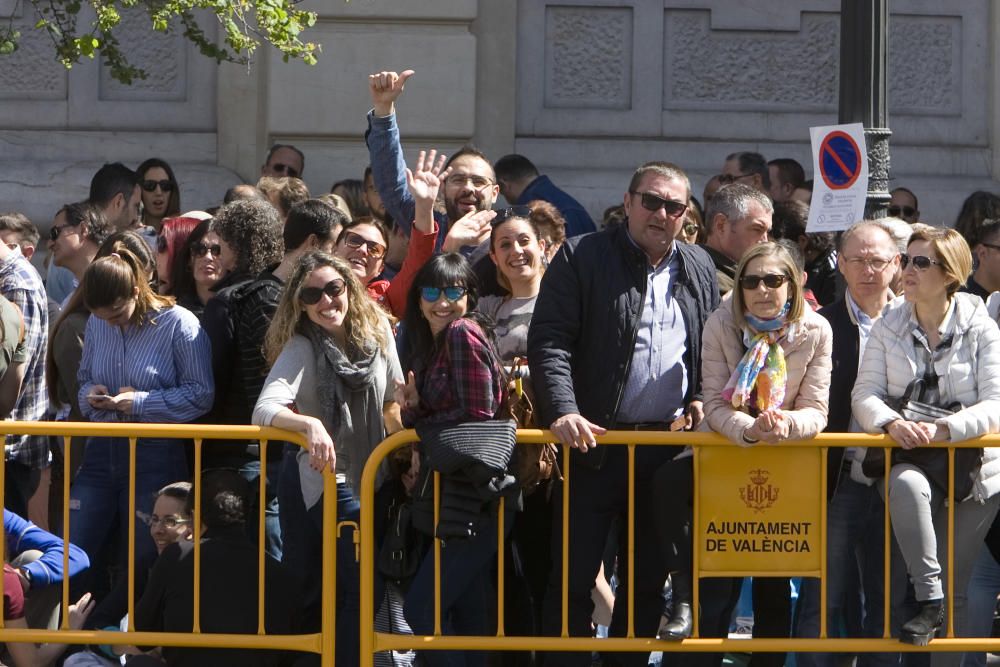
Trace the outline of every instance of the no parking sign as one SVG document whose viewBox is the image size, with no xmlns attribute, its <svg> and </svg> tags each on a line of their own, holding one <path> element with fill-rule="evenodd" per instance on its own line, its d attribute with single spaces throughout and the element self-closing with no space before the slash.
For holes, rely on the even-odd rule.
<svg viewBox="0 0 1000 667">
<path fill-rule="evenodd" d="M 868 165 L 862 123 L 810 128 L 813 149 L 814 185 L 807 231 L 812 232 L 834 231 L 846 229 L 863 218 L 868 184 Z"/>
</svg>

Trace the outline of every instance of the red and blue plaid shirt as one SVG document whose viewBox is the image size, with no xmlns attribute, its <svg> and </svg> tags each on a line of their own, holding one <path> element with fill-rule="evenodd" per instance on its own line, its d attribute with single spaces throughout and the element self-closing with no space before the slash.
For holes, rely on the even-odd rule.
<svg viewBox="0 0 1000 667">
<path fill-rule="evenodd" d="M 410 428 L 417 422 L 479 421 L 493 419 L 500 408 L 504 386 L 503 374 L 496 360 L 497 356 L 486 335 L 477 323 L 467 318 L 459 318 L 450 324 L 443 334 L 444 344 L 434 352 L 426 369 L 416 380 L 420 399 L 418 408 L 403 410 L 404 423 Z"/>
</svg>

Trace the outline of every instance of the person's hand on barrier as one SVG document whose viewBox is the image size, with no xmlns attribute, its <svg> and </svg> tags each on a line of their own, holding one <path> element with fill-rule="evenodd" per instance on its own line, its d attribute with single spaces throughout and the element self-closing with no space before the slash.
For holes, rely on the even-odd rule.
<svg viewBox="0 0 1000 667">
<path fill-rule="evenodd" d="M 333 440 L 320 420 L 311 417 L 306 420 L 305 434 L 309 447 L 310 465 L 315 471 L 322 472 L 328 464 L 333 469 L 336 462 L 336 455 Z"/>
<path fill-rule="evenodd" d="M 420 399 L 415 382 L 415 376 L 412 370 L 407 373 L 407 380 L 405 384 L 401 381 L 395 380 L 394 399 L 399 406 L 404 409 L 416 409 L 419 405 Z"/>
<path fill-rule="evenodd" d="M 931 441 L 931 436 L 922 424 L 901 419 L 896 419 L 888 424 L 886 427 L 887 434 L 904 449 L 912 449 L 922 445 L 928 445 Z"/>
<path fill-rule="evenodd" d="M 83 594 L 76 603 L 69 605 L 68 625 L 71 630 L 78 630 L 82 628 L 87 618 L 96 606 L 96 602 L 89 592 Z"/>
<path fill-rule="evenodd" d="M 442 252 L 457 252 L 467 246 L 476 247 L 489 240 L 492 227 L 491 223 L 497 212 L 490 210 L 470 212 L 453 223 L 449 228 L 445 239 L 442 245 Z"/>
<path fill-rule="evenodd" d="M 604 428 L 590 422 L 579 414 L 571 413 L 560 417 L 551 424 L 550 429 L 564 446 L 578 448 L 582 453 L 597 446 L 595 435 L 603 435 L 608 431 Z"/>
<path fill-rule="evenodd" d="M 761 413 L 756 419 L 754 423 L 747 431 L 747 435 L 752 438 L 771 444 L 775 444 L 788 437 L 790 429 L 790 419 L 779 410 L 768 410 Z"/>
<path fill-rule="evenodd" d="M 385 71 L 369 75 L 369 87 L 375 115 L 381 117 L 388 116 L 394 112 L 394 103 L 403 91 L 406 81 L 414 74 L 414 70 L 404 70 L 403 72 Z"/>
<path fill-rule="evenodd" d="M 703 401 L 691 401 L 688 405 L 685 413 L 688 420 L 687 429 L 692 431 L 697 430 L 704 418 Z"/>
</svg>

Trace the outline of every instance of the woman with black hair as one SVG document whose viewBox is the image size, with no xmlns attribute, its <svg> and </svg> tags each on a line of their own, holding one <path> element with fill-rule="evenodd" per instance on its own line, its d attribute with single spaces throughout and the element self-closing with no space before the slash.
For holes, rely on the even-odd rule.
<svg viewBox="0 0 1000 667">
<path fill-rule="evenodd" d="M 460 254 L 451 253 L 436 256 L 418 272 L 409 293 L 405 320 L 408 375 L 406 384 L 397 383 L 396 400 L 403 408 L 404 425 L 416 427 L 422 437 L 440 426 L 508 418 L 505 378 L 487 320 L 474 311 L 478 301 L 477 281 L 471 267 Z M 476 510 L 463 523 L 441 521 L 433 530 L 439 538 L 449 537 L 441 550 L 441 625 L 443 634 L 486 635 L 492 592 L 489 573 L 497 551 L 497 501 L 478 501 Z M 432 550 L 425 558 L 413 580 L 404 605 L 405 619 L 416 634 L 427 635 L 434 633 L 434 558 Z M 482 664 L 483 653 L 429 651 L 423 656 L 428 664 Z M 420 490 L 433 485 L 428 456 L 430 441 L 421 442 L 421 477 L 417 483 L 417 496 L 432 497 Z M 502 470 L 494 480 L 504 493 L 513 494 L 504 507 L 510 512 L 516 504 L 517 484 Z M 447 494 L 448 487 L 459 483 L 455 474 L 442 475 L 442 494 Z M 510 515 L 504 517 L 505 531 L 510 531 Z"/>
<path fill-rule="evenodd" d="M 164 218 L 180 215 L 180 198 L 179 185 L 172 169 L 167 162 L 159 158 L 150 158 L 141 163 L 136 171 L 141 189 L 142 209 L 140 228 L 151 228 L 154 233 L 158 233 L 161 229 Z"/>
</svg>

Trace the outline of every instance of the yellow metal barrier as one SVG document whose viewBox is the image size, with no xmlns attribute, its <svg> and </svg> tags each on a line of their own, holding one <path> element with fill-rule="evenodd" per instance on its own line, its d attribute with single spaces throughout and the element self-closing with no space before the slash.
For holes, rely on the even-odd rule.
<svg viewBox="0 0 1000 667">
<path fill-rule="evenodd" d="M 0 642 L 131 645 L 185 647 L 267 649 L 297 651 L 320 654 L 322 667 L 334 667 L 334 653 L 336 557 L 336 477 L 328 469 L 324 474 L 323 520 L 330 529 L 324 531 L 322 543 L 323 582 L 321 632 L 298 635 L 266 635 L 265 630 L 265 508 L 267 465 L 267 449 L 269 441 L 287 441 L 306 448 L 305 438 L 300 434 L 274 428 L 252 426 L 82 423 L 68 422 L 0 422 L 0 434 L 58 436 L 64 438 L 63 571 L 69 572 L 70 514 L 69 508 L 71 472 L 70 439 L 75 436 L 128 438 L 130 454 L 129 489 L 129 510 L 131 518 L 135 516 L 135 471 L 137 438 L 165 438 L 194 441 L 195 473 L 193 482 L 195 495 L 194 526 L 201 526 L 201 475 L 202 445 L 204 440 L 260 440 L 259 528 L 258 575 L 258 626 L 256 634 L 202 634 L 200 630 L 201 564 L 200 539 L 194 539 L 193 624 L 192 633 L 134 632 L 134 558 L 135 522 L 131 520 L 128 538 L 129 593 L 128 598 L 128 632 L 69 630 L 68 625 L 69 579 L 64 577 L 62 588 L 62 624 L 59 630 L 6 630 L 0 616 Z M 4 486 L 4 467 L 0 465 L 0 501 Z M 3 583 L 0 577 L 0 596 Z"/>
<path fill-rule="evenodd" d="M 924 647 L 905 644 L 890 637 L 889 513 L 886 499 L 884 576 L 885 590 L 883 638 L 826 638 L 826 454 L 829 447 L 884 447 L 889 462 L 889 448 L 896 446 L 889 437 L 858 434 L 823 434 L 812 440 L 787 442 L 777 445 L 757 444 L 752 450 L 802 448 L 821 449 L 820 480 L 820 567 L 809 575 L 821 577 L 820 638 L 729 639 L 697 637 L 697 620 L 694 637 L 679 642 L 635 637 L 633 609 L 629 608 L 626 638 L 568 637 L 568 562 L 570 540 L 562 540 L 562 628 L 560 637 L 505 636 L 503 621 L 503 515 L 501 510 L 498 534 L 498 561 L 497 632 L 495 636 L 442 636 L 440 597 L 440 540 L 434 540 L 435 575 L 435 630 L 432 636 L 399 635 L 374 631 L 375 603 L 373 596 L 376 557 L 373 513 L 367 509 L 373 506 L 376 475 L 384 458 L 397 448 L 418 440 L 413 429 L 391 435 L 374 450 L 366 464 L 361 487 L 361 587 L 361 667 L 372 667 L 376 652 L 395 650 L 457 650 L 631 652 L 817 652 L 884 653 L 1000 650 L 1000 639 L 955 637 L 953 616 L 954 536 L 954 503 L 948 503 L 947 594 L 947 634 Z M 635 446 L 690 445 L 697 449 L 736 446 L 715 433 L 611 431 L 596 438 L 600 446 L 627 446 L 629 489 L 635 489 Z M 568 525 L 571 472 L 569 450 L 563 448 L 563 536 Z M 1000 434 L 948 445 L 950 463 L 954 463 L 954 448 L 1000 446 Z M 518 443 L 543 443 L 557 440 L 548 430 L 518 430 Z M 628 572 L 634 573 L 635 536 L 634 521 L 629 521 L 627 540 Z M 699 528 L 698 456 L 695 460 L 695 502 L 692 534 Z M 439 475 L 435 473 L 435 524 L 439 507 Z M 628 517 L 635 517 L 634 492 L 629 492 Z M 701 576 L 696 547 L 693 573 L 696 582 Z M 725 573 L 734 576 L 753 576 L 758 572 L 749 570 Z M 953 497 L 954 477 L 952 464 L 949 474 L 949 497 Z M 628 577 L 629 600 L 634 600 L 632 576 Z M 698 585 L 694 585 L 693 607 L 698 610 Z M 759 571 L 760 575 L 777 576 L 777 571 Z M 884 484 L 888 484 L 890 466 L 886 466 Z M 698 545 L 701 535 L 693 534 L 692 544 Z"/>
</svg>

